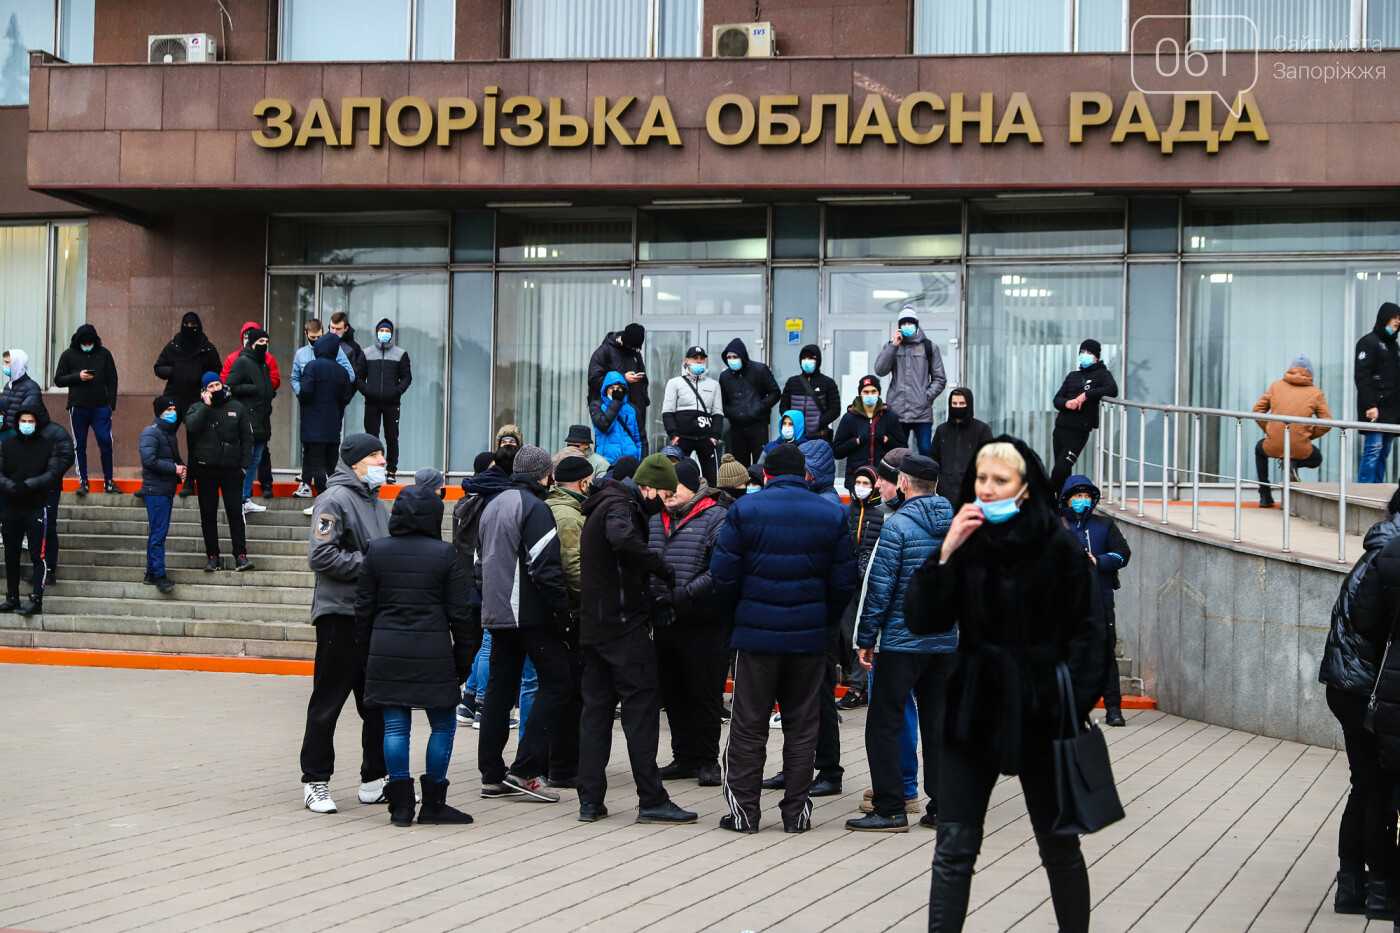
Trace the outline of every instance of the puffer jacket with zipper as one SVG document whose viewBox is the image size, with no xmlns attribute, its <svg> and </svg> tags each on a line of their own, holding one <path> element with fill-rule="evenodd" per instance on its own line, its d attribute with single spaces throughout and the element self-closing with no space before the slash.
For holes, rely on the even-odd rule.
<svg viewBox="0 0 1400 933">
<path fill-rule="evenodd" d="M 834 380 L 821 372 L 822 355 L 819 348 L 813 343 L 803 347 L 799 354 L 799 359 L 811 359 L 816 363 L 812 374 L 799 373 L 788 378 L 784 387 L 780 402 L 780 410 L 797 409 L 803 413 L 810 437 L 830 440 L 832 436 L 832 424 L 841 414 L 839 390 Z"/>
<path fill-rule="evenodd" d="M 833 446 L 835 457 L 846 458 L 846 477 L 850 478 L 862 466 L 874 466 L 890 450 L 908 445 L 907 435 L 894 411 L 881 401 L 875 406 L 872 416 L 864 414 L 865 407 L 858 396 L 839 422 Z"/>
<path fill-rule="evenodd" d="M 579 629 L 581 645 L 596 645 L 622 636 L 641 626 L 650 626 L 652 619 L 651 575 L 657 574 L 664 578 L 670 575 L 660 557 L 648 547 L 648 525 L 643 511 L 641 491 L 632 480 L 603 479 L 596 484 L 596 492 L 582 507 L 585 523 L 580 542 L 582 616 Z"/>
<path fill-rule="evenodd" d="M 722 360 L 732 353 L 740 357 L 742 364 L 738 371 L 730 370 L 726 361 L 719 377 L 724 415 L 732 424 L 741 427 L 768 423 L 771 412 L 782 394 L 768 365 L 751 360 L 745 345 L 740 338 L 734 338 L 723 351 Z"/>
<path fill-rule="evenodd" d="M 398 404 L 412 383 L 411 363 L 408 353 L 396 343 L 394 325 L 387 319 L 383 319 L 376 326 L 374 338 L 362 352 L 365 363 L 361 390 L 367 401 L 382 404 Z M 388 344 L 378 340 L 378 331 L 387 327 L 391 335 Z"/>
<path fill-rule="evenodd" d="M 142 466 L 142 494 L 148 496 L 163 497 L 174 497 L 178 483 L 176 467 L 185 463 L 180 455 L 177 431 L 178 425 L 156 418 L 153 423 L 143 428 L 139 438 L 139 453 Z"/>
<path fill-rule="evenodd" d="M 949 502 L 939 495 L 923 495 L 908 499 L 902 508 L 885 523 L 870 559 L 862 591 L 855 641 L 856 648 L 875 648 L 881 651 L 916 653 L 948 653 L 956 650 L 958 642 L 956 626 L 947 632 L 929 635 L 913 635 L 904 622 L 904 598 L 908 583 L 918 569 L 940 549 L 955 515 Z"/>
<path fill-rule="evenodd" d="M 710 560 L 726 517 L 726 510 L 702 478 L 701 487 L 686 506 L 683 515 L 677 516 L 669 509 L 650 518 L 649 547 L 676 573 L 674 590 L 670 591 L 659 581 L 653 581 L 652 595 L 657 604 L 669 608 L 673 621 L 680 624 L 721 622 L 711 603 L 713 588 L 710 572 Z"/>
<path fill-rule="evenodd" d="M 1319 683 L 1353 695 L 1369 696 L 1375 685 L 1384 641 L 1389 632 L 1390 619 L 1383 617 L 1381 575 L 1373 573 L 1375 561 L 1387 544 L 1400 538 L 1400 514 L 1395 514 L 1373 525 L 1363 539 L 1364 553 L 1344 578 L 1331 612 L 1330 626 L 1319 671 Z"/>
</svg>

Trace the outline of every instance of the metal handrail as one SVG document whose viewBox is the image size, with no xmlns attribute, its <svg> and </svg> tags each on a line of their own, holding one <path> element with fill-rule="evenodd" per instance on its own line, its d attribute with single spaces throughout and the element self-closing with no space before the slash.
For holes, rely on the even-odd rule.
<svg viewBox="0 0 1400 933">
<path fill-rule="evenodd" d="M 1163 414 L 1161 481 L 1161 524 L 1168 524 L 1170 489 L 1181 492 L 1183 472 L 1181 461 L 1183 418 L 1189 419 L 1190 466 L 1188 475 L 1191 494 L 1191 533 L 1199 533 L 1200 495 L 1202 472 L 1202 441 L 1207 417 L 1235 420 L 1234 523 L 1234 543 L 1241 543 L 1244 444 L 1243 423 L 1248 420 L 1336 429 L 1340 448 L 1340 479 L 1338 501 L 1338 563 L 1346 563 L 1346 527 L 1348 474 L 1350 470 L 1350 432 L 1379 433 L 1400 435 L 1400 425 L 1248 412 L 1203 407 L 1142 402 L 1107 397 L 1100 402 L 1107 412 L 1097 436 L 1093 460 L 1095 479 L 1103 482 L 1105 503 L 1119 502 L 1119 511 L 1127 511 L 1129 491 L 1128 464 L 1137 463 L 1137 517 L 1145 517 L 1146 460 L 1146 417 L 1149 410 Z M 1291 443 L 1283 443 L 1282 516 L 1282 553 L 1291 552 Z M 1134 408 L 1138 413 L 1138 456 L 1134 461 L 1128 457 L 1128 414 Z M 1174 428 L 1176 444 L 1171 443 Z M 1224 474 L 1209 474 L 1224 479 Z"/>
</svg>

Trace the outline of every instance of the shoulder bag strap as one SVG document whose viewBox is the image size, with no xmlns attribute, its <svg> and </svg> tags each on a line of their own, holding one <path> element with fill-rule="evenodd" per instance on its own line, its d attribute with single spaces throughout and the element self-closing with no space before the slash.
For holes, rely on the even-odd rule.
<svg viewBox="0 0 1400 933">
<path fill-rule="evenodd" d="M 1378 668 L 1375 682 L 1368 703 L 1368 710 L 1374 711 L 1376 709 L 1379 686 L 1392 644 L 1394 640 L 1397 622 L 1400 622 L 1400 605 L 1398 605 L 1396 613 L 1393 618 L 1381 659 Z"/>
<path fill-rule="evenodd" d="M 1078 734 L 1079 728 L 1074 707 L 1075 702 L 1072 682 L 1067 664 L 1061 661 L 1056 667 L 1059 693 L 1062 710 L 1061 720 L 1062 726 L 1062 738 L 1072 738 Z"/>
<path fill-rule="evenodd" d="M 697 403 L 701 409 L 707 415 L 711 414 L 710 410 L 704 402 L 699 389 L 699 379 L 692 383 L 687 376 L 682 379 L 691 387 Z"/>
</svg>

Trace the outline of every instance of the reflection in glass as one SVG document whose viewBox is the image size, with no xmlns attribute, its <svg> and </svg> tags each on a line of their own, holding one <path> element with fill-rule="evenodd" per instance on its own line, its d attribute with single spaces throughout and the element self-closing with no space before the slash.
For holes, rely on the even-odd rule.
<svg viewBox="0 0 1400 933">
<path fill-rule="evenodd" d="M 269 237 L 269 260 L 271 265 L 370 265 L 445 264 L 448 259 L 448 222 L 446 216 L 429 220 L 419 217 L 397 221 L 386 215 L 370 216 L 360 223 L 324 219 L 272 218 Z"/>
<path fill-rule="evenodd" d="M 51 350 L 49 359 L 56 365 L 58 357 L 70 344 L 71 338 L 78 326 L 86 321 L 87 256 L 87 224 L 63 224 L 54 226 L 53 293 L 54 300 Z"/>
<path fill-rule="evenodd" d="M 971 203 L 969 210 L 969 253 L 975 256 L 1043 255 L 1082 255 L 1088 253 L 1121 253 L 1124 249 L 1124 221 L 1122 201 L 1118 199 L 1074 198 L 1061 200 L 1049 206 L 1044 199 L 1001 199 Z"/>
<path fill-rule="evenodd" d="M 471 473 L 475 454 L 493 447 L 494 429 L 491 416 L 491 353 L 493 333 L 493 276 L 488 272 L 466 272 L 453 275 L 451 416 L 450 421 L 450 470 Z"/>
<path fill-rule="evenodd" d="M 646 261 L 763 260 L 767 254 L 767 219 L 765 209 L 759 207 L 715 210 L 642 210 L 638 216 L 639 260 Z"/>
<path fill-rule="evenodd" d="M 1171 405 L 1175 402 L 1176 374 L 1175 368 L 1177 331 L 1177 267 L 1175 263 L 1133 264 L 1128 266 L 1127 362 L 1116 375 L 1128 400 Z M 1162 442 L 1162 414 L 1148 411 L 1145 424 L 1146 457 L 1150 463 L 1161 464 Z M 1135 458 L 1138 433 L 1138 413 L 1129 411 L 1130 455 Z M 1160 472 L 1149 468 L 1146 477 L 1147 482 L 1160 481 Z M 1136 463 L 1128 467 L 1130 480 L 1137 480 Z"/>
<path fill-rule="evenodd" d="M 962 249 L 962 211 L 960 203 L 945 203 L 891 206 L 827 207 L 826 216 L 827 256 L 833 259 L 887 258 L 926 258 L 959 256 Z"/>
<path fill-rule="evenodd" d="M 278 360 L 283 386 L 272 412 L 272 439 L 269 446 L 274 452 L 274 464 L 284 464 L 299 469 L 302 461 L 299 427 L 299 405 L 295 402 L 291 380 L 294 356 L 298 349 L 307 343 L 304 337 L 304 323 L 316 316 L 316 274 L 297 275 L 273 275 L 268 278 L 268 326 L 270 350 Z"/>
<path fill-rule="evenodd" d="M 626 209 L 563 210 L 541 209 L 516 211 L 500 211 L 497 216 L 498 257 L 501 262 L 577 262 L 628 261 L 632 258 L 632 214 Z"/>
<path fill-rule="evenodd" d="M 401 61 L 409 58 L 409 0 L 282 0 L 282 61 Z"/>
<path fill-rule="evenodd" d="M 1183 253 L 1226 253 L 1231 252 L 1400 250 L 1400 204 L 1328 205 L 1285 204 L 1265 205 L 1245 205 L 1195 202 L 1188 204 L 1185 222 Z"/>
<path fill-rule="evenodd" d="M 59 49 L 57 56 L 71 63 L 91 63 L 93 59 L 95 0 L 60 0 Z M 5 5 L 0 2 L 0 10 Z"/>
<path fill-rule="evenodd" d="M 641 272 L 641 310 L 643 315 L 657 314 L 676 315 L 761 315 L 764 307 L 763 274 L 759 272 L 710 274 L 695 273 Z"/>
<path fill-rule="evenodd" d="M 25 105 L 29 103 L 29 50 L 53 51 L 55 35 L 55 7 L 53 2 L 33 2 L 29 0 L 0 0 L 0 106 Z"/>
</svg>

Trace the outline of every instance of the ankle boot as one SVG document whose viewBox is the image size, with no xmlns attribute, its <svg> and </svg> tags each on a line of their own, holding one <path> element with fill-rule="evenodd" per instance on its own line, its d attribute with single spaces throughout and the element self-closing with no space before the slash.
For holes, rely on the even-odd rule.
<svg viewBox="0 0 1400 933">
<path fill-rule="evenodd" d="M 928 927 L 929 933 L 959 933 L 963 929 L 969 902 L 971 881 L 982 838 L 982 826 L 970 824 L 943 823 L 939 825 L 931 876 Z"/>
<path fill-rule="evenodd" d="M 1061 933 L 1088 933 L 1090 920 L 1090 889 L 1087 869 L 1077 836 L 1046 836 L 1037 838 L 1042 863 L 1046 871 L 1058 928 Z"/>
<path fill-rule="evenodd" d="M 446 794 L 450 781 L 434 781 L 425 775 L 420 778 L 422 802 L 418 818 L 419 824 L 468 824 L 473 822 L 473 817 L 446 804 Z"/>
<path fill-rule="evenodd" d="M 1334 912 L 1349 915 L 1362 914 L 1366 912 L 1367 889 L 1367 871 L 1354 871 L 1340 870 L 1336 876 L 1336 891 L 1334 899 Z"/>
<path fill-rule="evenodd" d="M 1400 891 L 1395 882 L 1377 879 L 1373 876 L 1369 880 L 1366 887 L 1365 916 L 1369 920 L 1393 921 L 1397 919 L 1397 909 L 1400 909 Z"/>
<path fill-rule="evenodd" d="M 383 792 L 389 803 L 389 816 L 392 825 L 399 827 L 408 827 L 413 824 L 415 805 L 414 782 L 410 779 L 391 780 L 384 785 Z"/>
</svg>

